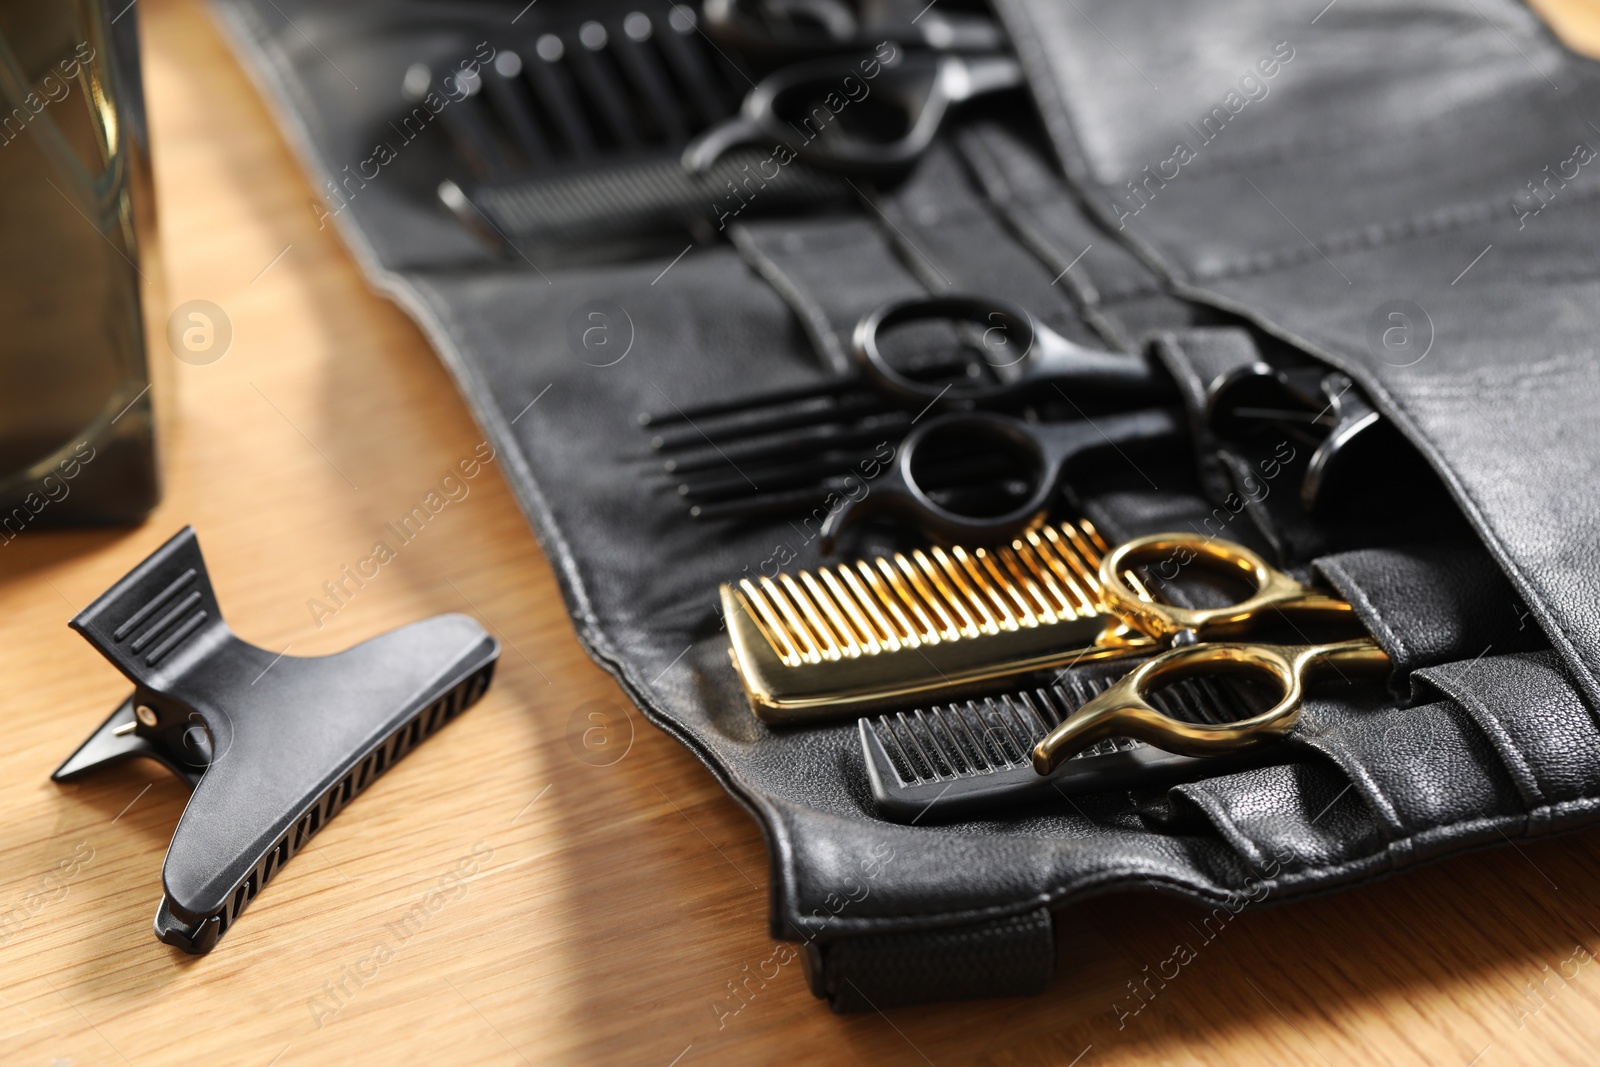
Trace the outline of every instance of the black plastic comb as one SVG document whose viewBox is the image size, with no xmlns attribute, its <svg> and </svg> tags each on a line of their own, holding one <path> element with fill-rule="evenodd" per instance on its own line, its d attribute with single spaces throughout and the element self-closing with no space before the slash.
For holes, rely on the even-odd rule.
<svg viewBox="0 0 1600 1067">
<path fill-rule="evenodd" d="M 854 384 L 831 385 L 790 402 L 769 403 L 765 396 L 751 397 L 749 408 L 707 415 L 692 411 L 642 417 L 641 423 L 656 430 L 650 445 L 664 460 L 662 468 L 695 519 L 747 518 L 801 512 L 822 504 L 830 493 L 844 492 L 861 481 L 864 473 L 877 471 L 909 430 L 914 416 Z"/>
<path fill-rule="evenodd" d="M 971 817 L 1020 804 L 1057 801 L 1066 796 L 1113 788 L 1145 787 L 1208 776 L 1273 759 L 1271 752 L 1246 758 L 1198 759 L 1175 755 L 1126 738 L 1109 739 L 1069 760 L 1050 776 L 1040 776 L 1029 763 L 1029 751 L 1050 729 L 1116 679 L 1114 673 L 1098 678 L 1071 675 L 1054 685 L 987 699 L 881 715 L 859 721 L 860 739 L 877 811 L 892 821 L 924 823 Z M 1227 684 L 1204 679 L 1181 682 L 1156 695 L 1162 711 L 1189 722 L 1230 722 L 1250 715 L 1244 696 Z"/>
<path fill-rule="evenodd" d="M 681 150 L 697 134 L 736 113 L 751 77 L 702 34 L 694 6 L 669 0 L 610 0 L 583 6 L 580 17 L 561 12 L 543 20 L 542 31 L 497 40 L 494 59 L 474 73 L 445 72 L 441 78 L 420 63 L 405 74 L 404 91 L 412 98 L 431 88 L 459 100 L 440 112 L 459 159 L 471 176 L 457 175 L 438 184 L 439 199 L 466 224 L 497 243 L 595 256 L 613 248 L 638 251 L 669 235 L 712 241 L 732 219 L 791 212 L 854 199 L 849 184 L 801 165 L 775 163 L 771 146 L 731 154 L 708 174 L 690 174 L 680 163 Z"/>
<path fill-rule="evenodd" d="M 622 158 L 600 167 L 575 168 L 461 185 L 446 180 L 439 189 L 440 200 L 467 225 L 483 232 L 486 218 L 490 236 L 529 243 L 537 247 L 574 245 L 583 242 L 608 242 L 680 232 L 705 243 L 715 239 L 730 218 L 742 216 L 744 202 L 735 193 L 768 158 L 766 151 L 732 151 L 703 175 L 691 175 L 673 158 Z M 762 181 L 748 218 L 798 211 L 831 202 L 842 203 L 847 190 L 838 180 L 793 164 Z"/>
<path fill-rule="evenodd" d="M 806 512 L 824 503 L 830 495 L 857 491 L 864 475 L 877 472 L 915 423 L 924 402 L 913 407 L 885 394 L 857 375 L 756 392 L 740 397 L 639 415 L 638 423 L 651 433 L 650 448 L 664 458 L 663 469 L 694 519 L 744 519 Z M 919 336 L 943 343 L 911 359 L 904 369 L 908 377 L 943 382 L 983 371 L 982 359 L 966 351 L 950 352 L 950 343 L 959 340 L 928 329 Z"/>
<path fill-rule="evenodd" d="M 465 615 L 443 615 L 397 629 L 335 655 L 302 658 L 273 653 L 235 638 L 222 618 L 194 532 L 187 526 L 70 622 L 134 684 L 136 690 L 52 776 L 65 782 L 133 756 L 156 759 L 192 785 L 193 793 L 172 838 L 163 869 L 164 894 L 153 925 L 158 939 L 196 955 L 208 952 L 260 890 L 321 827 L 402 756 L 481 697 L 490 683 L 500 645 Z"/>
</svg>

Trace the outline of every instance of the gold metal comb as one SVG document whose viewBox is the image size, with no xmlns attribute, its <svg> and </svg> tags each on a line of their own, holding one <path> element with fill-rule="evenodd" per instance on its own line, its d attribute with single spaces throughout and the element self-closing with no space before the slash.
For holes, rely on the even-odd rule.
<svg viewBox="0 0 1600 1067">
<path fill-rule="evenodd" d="M 857 715 L 872 708 L 904 703 L 931 692 L 944 694 L 981 687 L 1007 678 L 1156 645 L 1152 639 L 1126 625 L 1107 610 L 1098 569 L 1107 547 L 1089 521 L 1031 530 L 1005 547 L 972 549 L 933 547 L 720 587 L 731 639 L 731 655 L 756 716 L 767 723 L 790 724 Z M 1128 582 L 1142 598 L 1149 599 L 1147 588 L 1130 572 Z"/>
</svg>

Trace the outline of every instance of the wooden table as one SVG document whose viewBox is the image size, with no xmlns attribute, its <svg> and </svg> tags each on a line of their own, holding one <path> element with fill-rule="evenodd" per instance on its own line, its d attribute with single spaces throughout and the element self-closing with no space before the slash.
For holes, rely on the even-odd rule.
<svg viewBox="0 0 1600 1067">
<path fill-rule="evenodd" d="M 0 660 L 11 739 L 0 761 L 0 1062 L 45 1064 L 612 1063 L 925 1062 L 939 1064 L 1350 1062 L 1485 1064 L 1593 1061 L 1600 1022 L 1600 833 L 1523 843 L 1427 867 L 1364 890 L 1238 918 L 1137 1013 L 1130 987 L 1193 933 L 1194 910 L 1159 898 L 1123 899 L 1068 914 L 1058 981 L 1044 997 L 836 1017 L 810 995 L 795 963 L 733 1015 L 718 1016 L 731 980 L 769 955 L 765 850 L 758 829 L 687 752 L 645 723 L 574 641 L 548 568 L 497 471 L 482 476 L 352 600 L 319 622 L 307 604 L 481 439 L 420 334 L 397 309 L 369 292 L 331 231 L 317 229 L 310 190 L 252 88 L 194 0 L 141 2 L 169 307 L 201 297 L 223 306 L 235 330 L 230 351 L 208 367 L 171 361 L 166 501 L 138 530 L 27 534 L 0 551 L 0 600 L 7 614 Z M 320 834 L 253 905 L 213 955 L 192 959 L 152 939 L 163 854 L 187 794 L 161 770 L 136 764 L 68 788 L 47 775 L 127 692 L 121 677 L 65 625 L 71 615 L 186 522 L 198 528 L 226 615 L 251 642 L 304 655 L 333 651 L 403 622 L 449 610 L 476 614 L 506 645 L 497 683 L 482 704 L 418 749 Z M 596 700 L 633 726 L 631 749 L 609 767 L 582 761 L 570 741 Z M 1544 0 L 1575 44 L 1600 52 L 1600 11 Z M 469 873 L 419 929 L 398 921 L 458 868 Z"/>
</svg>

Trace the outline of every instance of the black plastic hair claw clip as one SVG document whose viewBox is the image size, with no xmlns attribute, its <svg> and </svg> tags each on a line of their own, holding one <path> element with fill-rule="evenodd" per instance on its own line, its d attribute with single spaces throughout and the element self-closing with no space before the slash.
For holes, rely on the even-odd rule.
<svg viewBox="0 0 1600 1067">
<path fill-rule="evenodd" d="M 73 619 L 71 624 L 135 684 L 135 691 L 52 776 L 58 783 L 132 757 L 153 757 L 191 784 L 194 792 L 177 826 L 163 868 L 164 894 L 153 925 L 158 939 L 194 954 L 208 953 L 257 893 L 314 834 L 392 764 L 482 696 L 489 686 L 500 645 L 476 621 L 461 615 L 441 615 L 391 631 L 335 655 L 299 658 L 270 652 L 235 638 L 221 616 L 194 530 L 187 526 Z"/>
</svg>

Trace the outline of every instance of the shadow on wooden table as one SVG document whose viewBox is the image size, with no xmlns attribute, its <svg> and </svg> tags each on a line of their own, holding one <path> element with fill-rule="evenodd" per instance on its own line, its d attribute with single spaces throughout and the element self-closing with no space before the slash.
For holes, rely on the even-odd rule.
<svg viewBox="0 0 1600 1067">
<path fill-rule="evenodd" d="M 54 570 L 67 565 L 80 558 L 96 554 L 130 534 L 130 528 L 91 528 L 75 530 L 28 529 L 0 545 L 0 604 L 17 588 L 33 578 L 38 572 Z M 74 613 L 86 605 L 72 603 L 63 593 L 61 602 Z"/>
</svg>

